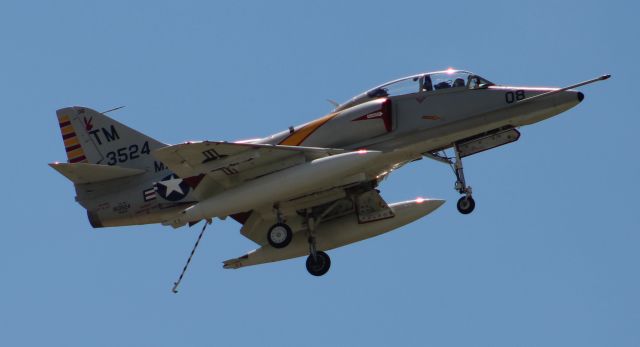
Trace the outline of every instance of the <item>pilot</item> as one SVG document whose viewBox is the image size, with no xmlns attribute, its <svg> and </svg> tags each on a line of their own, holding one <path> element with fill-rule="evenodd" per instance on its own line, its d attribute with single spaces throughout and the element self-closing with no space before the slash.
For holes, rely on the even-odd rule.
<svg viewBox="0 0 640 347">
<path fill-rule="evenodd" d="M 452 87 L 464 87 L 465 83 L 463 79 L 461 78 L 457 78 L 453 83 Z"/>
<path fill-rule="evenodd" d="M 431 80 L 430 75 L 429 77 L 428 75 L 424 77 L 423 86 L 422 90 L 423 89 L 425 91 L 432 91 L 433 89 L 432 81 Z"/>
<path fill-rule="evenodd" d="M 367 94 L 370 98 L 374 98 L 385 97 L 389 95 L 387 91 L 383 88 L 380 88 L 376 89 L 367 93 Z"/>
<path fill-rule="evenodd" d="M 479 82 L 477 77 L 475 76 L 471 76 L 469 77 L 469 81 L 468 83 L 469 89 L 475 89 L 479 86 Z"/>
<path fill-rule="evenodd" d="M 444 82 L 437 83 L 435 86 L 435 88 L 436 90 L 450 88 L 451 86 L 448 81 L 442 81 Z"/>
</svg>

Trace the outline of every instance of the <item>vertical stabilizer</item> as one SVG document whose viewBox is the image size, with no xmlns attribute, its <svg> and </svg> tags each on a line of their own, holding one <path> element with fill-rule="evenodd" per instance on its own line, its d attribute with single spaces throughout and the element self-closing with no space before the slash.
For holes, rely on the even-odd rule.
<svg viewBox="0 0 640 347">
<path fill-rule="evenodd" d="M 154 167 L 154 161 L 150 153 L 154 150 L 166 146 L 166 145 L 154 139 L 124 125 L 99 112 L 88 108 L 76 106 L 57 110 L 57 115 L 69 163 L 81 163 L 98 164 L 148 170 L 152 171 Z"/>
</svg>

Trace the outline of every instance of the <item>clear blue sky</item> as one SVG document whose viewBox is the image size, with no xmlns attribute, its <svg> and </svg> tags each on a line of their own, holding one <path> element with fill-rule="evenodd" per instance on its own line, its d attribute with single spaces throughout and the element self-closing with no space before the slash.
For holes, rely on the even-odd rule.
<svg viewBox="0 0 640 347">
<path fill-rule="evenodd" d="M 100 1 L 6 1 L 0 3 L 0 101 L 3 111 L 2 230 L 0 234 L 0 346 L 200 346 L 209 345 L 324 346 L 328 345 L 539 346 L 640 346 L 640 241 L 638 133 L 639 28 L 636 1 L 560 1 L 376 2 L 327 2 Z M 425 160 L 404 167 L 383 184 L 383 196 L 390 202 L 425 196 L 448 199 L 436 213 L 394 232 L 331 252 L 333 267 L 322 279 L 307 275 L 303 258 L 234 271 L 221 269 L 221 260 L 241 255 L 255 246 L 238 233 L 239 225 L 232 221 L 215 222 L 203 241 L 178 296 L 169 292 L 197 235 L 197 229 L 174 230 L 159 225 L 92 230 L 81 207 L 74 202 L 72 185 L 45 164 L 66 159 L 54 112 L 58 108 L 80 104 L 100 110 L 127 105 L 112 117 L 170 144 L 190 140 L 232 140 L 266 135 L 326 114 L 332 108 L 324 99 L 344 100 L 372 86 L 404 75 L 452 67 L 471 70 L 497 83 L 559 87 L 611 72 L 613 79 L 583 88 L 585 102 L 559 117 L 524 129 L 520 142 L 469 158 L 465 169 L 479 206 L 470 217 L 456 213 L 452 174 L 446 166 Z"/>
</svg>

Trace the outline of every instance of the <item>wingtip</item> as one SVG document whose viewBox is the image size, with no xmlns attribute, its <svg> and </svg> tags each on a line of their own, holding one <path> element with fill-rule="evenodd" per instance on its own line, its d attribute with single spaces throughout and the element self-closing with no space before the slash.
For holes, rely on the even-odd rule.
<svg viewBox="0 0 640 347">
<path fill-rule="evenodd" d="M 237 259 L 231 259 L 223 262 L 223 268 L 226 269 L 237 269 L 243 266 L 240 260 L 240 259 L 235 258 Z"/>
</svg>

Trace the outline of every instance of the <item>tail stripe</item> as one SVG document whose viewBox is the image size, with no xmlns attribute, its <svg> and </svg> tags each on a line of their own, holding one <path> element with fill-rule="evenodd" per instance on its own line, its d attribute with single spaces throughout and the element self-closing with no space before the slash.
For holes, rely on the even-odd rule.
<svg viewBox="0 0 640 347">
<path fill-rule="evenodd" d="M 71 158 L 80 157 L 78 156 L 83 156 L 84 154 L 81 148 L 71 149 L 73 148 L 66 148 L 67 155 Z"/>
<path fill-rule="evenodd" d="M 74 130 L 72 126 L 70 124 L 69 126 L 63 127 L 61 127 L 62 134 L 65 135 L 72 133 L 74 133 Z"/>
<path fill-rule="evenodd" d="M 68 116 L 63 115 L 58 117 L 60 127 L 65 148 L 67 154 L 68 162 L 73 163 L 87 163 L 88 161 L 82 148 L 79 142 L 76 134 L 72 124 Z"/>
<path fill-rule="evenodd" d="M 83 154 L 82 156 L 73 158 L 68 160 L 71 163 L 86 163 L 88 162 L 85 156 Z"/>
<path fill-rule="evenodd" d="M 73 138 L 76 138 L 76 136 L 75 132 L 68 132 L 67 134 L 63 133 L 63 139 L 65 140 Z"/>
<path fill-rule="evenodd" d="M 66 152 L 68 153 L 77 149 L 81 148 L 81 145 L 80 144 L 76 144 L 74 145 L 73 145 L 66 147 Z"/>
<path fill-rule="evenodd" d="M 68 147 L 79 144 L 79 142 L 77 138 L 72 138 L 74 139 L 69 139 L 64 141 L 65 148 L 66 147 Z"/>
</svg>

